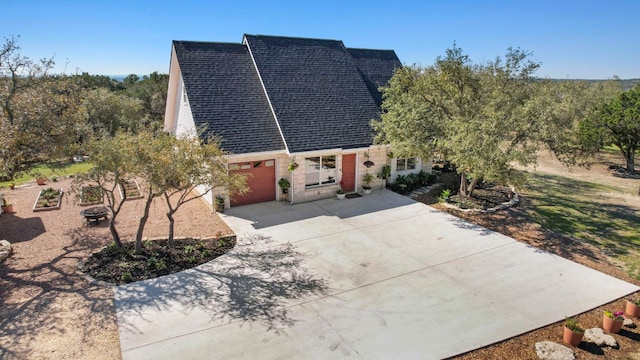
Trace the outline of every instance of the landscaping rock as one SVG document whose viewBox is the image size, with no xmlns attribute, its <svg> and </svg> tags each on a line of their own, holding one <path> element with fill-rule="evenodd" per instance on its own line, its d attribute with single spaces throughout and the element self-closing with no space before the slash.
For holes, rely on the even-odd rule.
<svg viewBox="0 0 640 360">
<path fill-rule="evenodd" d="M 0 262 L 2 262 L 11 255 L 12 252 L 12 248 L 10 243 L 6 240 L 0 240 Z"/>
<path fill-rule="evenodd" d="M 636 325 L 632 319 L 626 318 L 623 323 L 623 326 L 631 328 L 635 328 L 636 326 Z"/>
<path fill-rule="evenodd" d="M 537 342 L 535 345 L 537 355 L 539 359 L 544 360 L 576 360 L 575 354 L 573 350 L 563 345 L 554 342 L 548 341 L 544 341 L 542 342 Z"/>
<path fill-rule="evenodd" d="M 603 346 L 617 347 L 617 342 L 613 336 L 605 334 L 601 328 L 592 328 L 586 330 L 582 341 L 595 343 L 597 345 L 602 347 Z"/>
</svg>

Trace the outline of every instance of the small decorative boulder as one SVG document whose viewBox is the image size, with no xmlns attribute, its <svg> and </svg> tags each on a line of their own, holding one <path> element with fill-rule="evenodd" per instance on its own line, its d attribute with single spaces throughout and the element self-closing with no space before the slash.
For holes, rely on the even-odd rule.
<svg viewBox="0 0 640 360">
<path fill-rule="evenodd" d="M 574 351 L 566 346 L 549 341 L 544 341 L 543 342 L 539 342 L 535 343 L 536 353 L 540 360 L 574 360 L 576 359 Z"/>
<path fill-rule="evenodd" d="M 11 255 L 12 251 L 12 248 L 10 243 L 6 240 L 0 240 L 0 262 L 2 262 Z"/>
<path fill-rule="evenodd" d="M 632 319 L 626 318 L 625 319 L 623 322 L 623 326 L 631 328 L 635 328 L 636 326 L 636 325 Z"/>
<path fill-rule="evenodd" d="M 586 330 L 582 341 L 595 343 L 596 345 L 601 347 L 604 346 L 617 347 L 617 343 L 614 337 L 610 335 L 605 334 L 601 328 L 592 328 Z"/>
</svg>

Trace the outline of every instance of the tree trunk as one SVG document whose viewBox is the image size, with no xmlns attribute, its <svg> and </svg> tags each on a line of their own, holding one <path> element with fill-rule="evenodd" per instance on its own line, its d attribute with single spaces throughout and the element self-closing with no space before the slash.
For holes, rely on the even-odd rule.
<svg viewBox="0 0 640 360">
<path fill-rule="evenodd" d="M 175 211 L 170 211 L 166 213 L 166 215 L 169 220 L 169 229 L 167 246 L 170 248 L 174 248 L 174 225 L 175 221 L 172 215 L 173 215 Z"/>
<path fill-rule="evenodd" d="M 470 197 L 474 196 L 473 195 L 473 193 L 477 185 L 478 181 L 478 179 L 476 178 L 474 178 L 471 183 L 468 187 L 468 192 L 467 196 Z"/>
<path fill-rule="evenodd" d="M 626 169 L 628 173 L 634 173 L 635 171 L 635 149 L 629 149 L 631 150 L 627 153 L 626 160 Z"/>
<path fill-rule="evenodd" d="M 116 229 L 115 224 L 115 216 L 116 215 L 112 216 L 109 222 L 109 226 L 110 232 L 115 243 L 118 248 L 122 248 L 122 243 L 119 235 Z"/>
<path fill-rule="evenodd" d="M 461 172 L 460 175 L 461 176 L 460 180 L 459 195 L 462 196 L 467 196 L 467 183 L 466 174 L 463 172 Z"/>
<path fill-rule="evenodd" d="M 142 237 L 144 228 L 149 216 L 150 209 L 153 199 L 153 195 L 152 191 L 149 191 L 145 204 L 143 216 L 140 219 L 138 228 L 135 241 L 135 253 L 140 253 L 142 249 Z"/>
<path fill-rule="evenodd" d="M 460 175 L 461 175 L 460 185 L 459 192 L 460 196 L 471 197 L 476 187 L 478 182 L 478 178 L 474 178 L 470 183 L 468 183 L 466 175 L 463 171 Z"/>
</svg>

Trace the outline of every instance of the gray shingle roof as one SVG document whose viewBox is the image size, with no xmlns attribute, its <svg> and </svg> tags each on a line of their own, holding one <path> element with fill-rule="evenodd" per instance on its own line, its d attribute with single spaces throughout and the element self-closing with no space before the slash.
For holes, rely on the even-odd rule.
<svg viewBox="0 0 640 360">
<path fill-rule="evenodd" d="M 400 63 L 393 50 L 347 49 L 341 41 L 256 35 L 245 35 L 245 44 L 180 41 L 173 42 L 196 127 L 206 125 L 209 132 L 222 137 L 224 149 L 237 154 L 281 150 L 286 148 L 277 125 L 279 125 L 290 153 L 338 148 L 353 148 L 366 147 L 372 144 L 373 132 L 370 126 L 371 120 L 380 116 L 381 95 L 376 89 L 388 81 Z M 272 116 L 269 100 L 278 120 Z"/>
<path fill-rule="evenodd" d="M 207 125 L 207 132 L 222 136 L 222 148 L 236 154 L 277 150 L 283 150 L 285 146 L 263 90 L 260 83 L 259 78 L 246 47 L 239 44 L 181 41 L 173 42 L 196 127 Z"/>
<path fill-rule="evenodd" d="M 366 83 L 371 95 L 378 106 L 382 105 L 382 94 L 378 89 L 382 86 L 386 85 L 392 76 L 395 69 L 401 67 L 401 63 L 393 50 L 381 50 L 348 48 L 349 53 L 353 56 L 360 72 Z"/>
<path fill-rule="evenodd" d="M 370 126 L 371 120 L 380 116 L 378 108 L 357 68 L 354 60 L 341 41 L 281 37 L 244 35 L 266 89 L 290 152 L 298 152 L 324 149 L 365 147 L 372 144 L 373 132 Z"/>
</svg>

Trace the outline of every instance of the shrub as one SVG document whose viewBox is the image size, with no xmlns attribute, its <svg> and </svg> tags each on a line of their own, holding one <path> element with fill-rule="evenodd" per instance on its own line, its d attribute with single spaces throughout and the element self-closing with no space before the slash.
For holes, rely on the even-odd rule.
<svg viewBox="0 0 640 360">
<path fill-rule="evenodd" d="M 126 283 L 132 282 L 131 281 L 133 280 L 132 275 L 130 272 L 123 272 L 121 275 L 120 280 Z"/>
<path fill-rule="evenodd" d="M 451 195 L 452 193 L 450 189 L 443 189 L 438 199 L 438 202 L 442 203 L 446 202 Z"/>
</svg>

